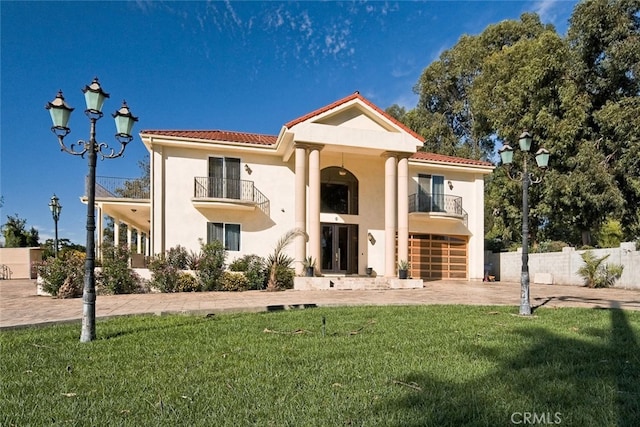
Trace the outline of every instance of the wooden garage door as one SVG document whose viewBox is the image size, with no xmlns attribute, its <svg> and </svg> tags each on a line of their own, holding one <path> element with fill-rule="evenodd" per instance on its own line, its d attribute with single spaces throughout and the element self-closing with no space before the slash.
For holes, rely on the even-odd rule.
<svg viewBox="0 0 640 427">
<path fill-rule="evenodd" d="M 450 279 L 467 279 L 467 268 L 468 264 L 467 247 L 467 241 L 466 237 L 447 236 L 427 234 L 410 234 L 409 239 L 409 258 L 411 265 L 411 275 L 415 278 L 419 277 L 425 280 Z"/>
</svg>

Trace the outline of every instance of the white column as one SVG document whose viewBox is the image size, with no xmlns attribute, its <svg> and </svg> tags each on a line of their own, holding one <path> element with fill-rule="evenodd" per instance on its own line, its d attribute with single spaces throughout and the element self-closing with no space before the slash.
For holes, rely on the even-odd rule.
<svg viewBox="0 0 640 427">
<path fill-rule="evenodd" d="M 295 151 L 295 228 L 306 232 L 306 189 L 307 169 L 306 165 L 307 159 L 306 148 L 302 146 L 296 146 Z M 306 236 L 298 236 L 295 240 L 295 266 L 296 274 L 301 274 L 303 271 L 303 262 L 306 256 Z"/>
<path fill-rule="evenodd" d="M 142 230 L 138 229 L 137 230 L 137 238 L 136 253 L 138 254 L 142 254 Z"/>
<path fill-rule="evenodd" d="M 119 219 L 115 218 L 113 218 L 114 228 L 114 234 L 113 241 L 114 247 L 118 247 L 119 245 L 119 237 L 120 227 L 120 223 Z"/>
<path fill-rule="evenodd" d="M 384 275 L 387 277 L 395 277 L 396 273 L 396 258 L 395 254 L 396 242 L 396 213 L 397 215 L 396 202 L 397 198 L 396 195 L 397 185 L 396 178 L 397 174 L 396 161 L 396 156 L 392 153 L 387 153 L 385 161 L 385 270 Z"/>
<path fill-rule="evenodd" d="M 321 147 L 315 146 L 310 148 L 309 159 L 309 222 L 308 226 L 309 242 L 309 256 L 313 257 L 319 265 L 321 249 L 320 203 L 320 153 Z"/>
<path fill-rule="evenodd" d="M 126 224 L 127 230 L 127 240 L 126 245 L 129 250 L 131 248 L 132 234 L 132 228 L 130 224 Z"/>
<path fill-rule="evenodd" d="M 398 260 L 404 260 L 408 261 L 408 158 L 403 156 L 398 161 L 398 198 L 397 209 L 398 215 L 397 219 L 398 223 Z"/>
</svg>

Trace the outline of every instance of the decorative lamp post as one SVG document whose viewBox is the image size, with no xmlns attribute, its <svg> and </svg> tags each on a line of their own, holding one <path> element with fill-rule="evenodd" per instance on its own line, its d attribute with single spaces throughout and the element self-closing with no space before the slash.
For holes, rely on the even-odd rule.
<svg viewBox="0 0 640 427">
<path fill-rule="evenodd" d="M 528 263 L 529 206 L 528 205 L 528 192 L 530 184 L 537 184 L 541 182 L 548 166 L 549 156 L 549 151 L 541 147 L 535 154 L 536 163 L 541 172 L 540 176 L 535 176 L 534 173 L 529 171 L 530 152 L 533 139 L 531 135 L 528 131 L 524 131 L 519 138 L 519 145 L 523 155 L 522 171 L 513 171 L 513 161 L 514 149 L 506 143 L 499 151 L 503 165 L 507 166 L 507 175 L 512 180 L 522 182 L 523 195 L 522 196 L 522 258 L 521 281 L 521 294 L 520 315 L 531 315 L 530 296 L 529 288 L 530 282 Z"/>
<path fill-rule="evenodd" d="M 116 124 L 116 132 L 115 137 L 119 144 L 118 152 L 104 143 L 96 141 L 96 122 L 103 116 L 102 109 L 103 103 L 110 95 L 103 91 L 96 77 L 91 84 L 82 89 L 85 96 L 86 108 L 85 113 L 90 121 L 90 137 L 88 141 L 80 140 L 76 143 L 70 144 L 68 148 L 64 142 L 64 138 L 70 133 L 70 129 L 67 125 L 73 108 L 66 104 L 61 90 L 55 99 L 47 104 L 46 108 L 50 112 L 53 124 L 51 130 L 57 137 L 62 151 L 83 157 L 87 154 L 88 162 L 87 197 L 86 244 L 86 253 L 83 298 L 83 307 L 82 328 L 80 342 L 88 342 L 94 340 L 96 336 L 95 327 L 95 302 L 96 298 L 94 269 L 95 265 L 95 196 L 96 162 L 98 154 L 102 159 L 120 157 L 124 152 L 127 144 L 133 139 L 131 132 L 134 123 L 139 119 L 132 115 L 125 101 L 123 101 L 122 107 L 113 114 Z"/>
<path fill-rule="evenodd" d="M 59 198 L 54 194 L 50 200 L 49 207 L 52 213 L 53 218 L 55 227 L 54 251 L 54 255 L 57 259 L 58 253 L 58 220 L 59 220 L 62 207 L 59 202 Z"/>
</svg>

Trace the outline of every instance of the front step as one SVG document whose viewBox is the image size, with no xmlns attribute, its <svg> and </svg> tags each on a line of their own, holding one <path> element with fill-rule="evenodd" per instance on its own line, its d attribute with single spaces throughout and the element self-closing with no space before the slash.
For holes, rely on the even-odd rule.
<svg viewBox="0 0 640 427">
<path fill-rule="evenodd" d="M 405 279 L 378 277 L 337 276 L 326 276 L 322 277 L 294 277 L 294 289 L 299 290 L 373 290 L 396 289 L 402 289 L 423 288 L 423 281 L 420 279 Z"/>
</svg>

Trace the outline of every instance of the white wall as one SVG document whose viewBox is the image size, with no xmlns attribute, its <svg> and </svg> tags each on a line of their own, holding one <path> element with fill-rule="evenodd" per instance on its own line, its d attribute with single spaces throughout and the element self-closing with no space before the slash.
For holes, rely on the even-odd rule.
<svg viewBox="0 0 640 427">
<path fill-rule="evenodd" d="M 241 251 L 230 251 L 227 256 L 229 261 L 247 254 L 267 255 L 281 236 L 295 226 L 294 207 L 295 179 L 293 157 L 284 166 L 281 158 L 265 153 L 242 152 L 236 148 L 205 150 L 167 146 L 154 150 L 154 195 L 152 211 L 154 254 L 178 245 L 197 252 L 200 247 L 199 239 L 206 240 L 206 222 L 241 223 Z M 359 181 L 359 215 L 321 214 L 320 222 L 358 224 L 359 235 L 358 273 L 364 275 L 367 267 L 372 267 L 378 275 L 384 274 L 385 243 L 384 220 L 384 158 L 379 155 L 344 154 L 344 165 Z M 251 181 L 270 201 L 269 217 L 259 209 L 241 210 L 212 205 L 206 208 L 194 206 L 192 199 L 194 195 L 194 177 L 208 176 L 208 159 L 211 155 L 241 158 L 241 179 Z M 417 173 L 444 175 L 445 179 L 445 193 L 462 197 L 463 207 L 469 214 L 469 279 L 481 279 L 484 271 L 483 232 L 483 175 L 463 171 L 459 166 L 451 168 L 411 162 L 409 173 L 409 195 L 417 192 Z M 320 154 L 320 168 L 342 165 L 342 152 L 322 150 Z M 410 220 L 410 232 L 420 232 L 420 224 Z M 164 249 L 159 246 L 163 236 L 162 226 L 164 222 Z M 289 255 L 294 256 L 294 244 L 287 249 Z M 368 240 L 369 232 L 375 238 L 375 245 Z M 453 184 L 453 190 L 446 184 L 450 179 Z M 166 189 L 163 200 L 161 182 Z M 251 174 L 244 168 L 249 167 Z"/>
<path fill-rule="evenodd" d="M 585 264 L 580 255 L 586 251 L 571 248 L 563 248 L 563 252 L 537 253 L 530 253 L 528 262 L 531 283 L 536 283 L 536 276 L 541 277 L 541 273 L 551 280 L 553 284 L 574 285 L 583 285 L 583 278 L 577 274 L 578 269 Z M 598 249 L 591 250 L 596 257 L 609 256 L 605 262 L 615 264 L 620 264 L 625 267 L 621 278 L 616 282 L 615 287 L 632 288 L 640 288 L 640 252 L 636 250 L 635 243 L 622 243 L 620 248 Z M 522 260 L 522 252 L 518 251 L 501 253 L 488 254 L 487 260 L 491 265 L 492 271 L 496 276 L 497 280 L 519 282 L 521 274 Z"/>
</svg>

